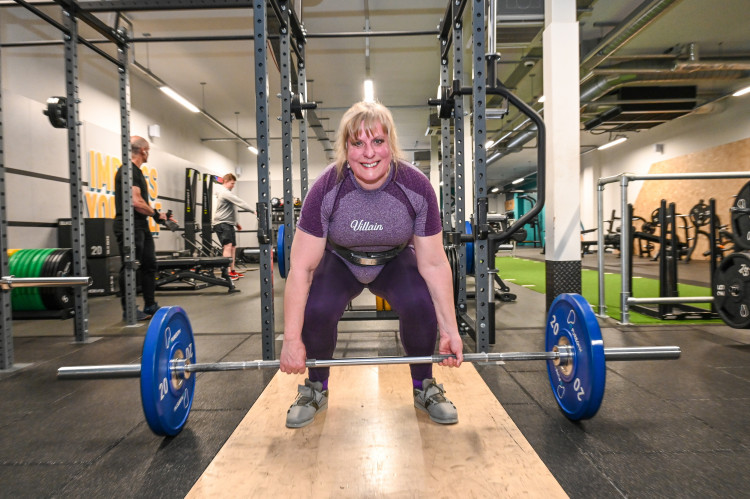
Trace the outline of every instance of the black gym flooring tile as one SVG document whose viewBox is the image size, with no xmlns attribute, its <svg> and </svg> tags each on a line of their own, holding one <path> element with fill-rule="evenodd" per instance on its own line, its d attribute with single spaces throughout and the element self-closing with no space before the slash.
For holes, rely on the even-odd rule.
<svg viewBox="0 0 750 499">
<path fill-rule="evenodd" d="M 477 366 L 480 374 L 545 463 L 571 497 L 746 497 L 750 479 L 746 472 L 750 465 L 750 438 L 746 430 L 750 403 L 750 363 L 747 331 L 727 331 L 724 326 L 688 326 L 680 324 L 656 327 L 621 327 L 605 323 L 602 330 L 606 346 L 680 345 L 683 357 L 673 361 L 611 362 L 607 364 L 605 397 L 598 413 L 591 421 L 571 422 L 564 417 L 554 401 L 544 363 L 510 362 L 501 367 Z M 535 350 L 534 345 L 543 340 L 543 333 L 510 329 L 503 332 L 495 351 Z"/>
<path fill-rule="evenodd" d="M 747 431 L 750 401 L 750 333 L 717 325 L 671 323 L 667 325 L 621 326 L 612 320 L 601 320 L 605 346 L 679 345 L 684 353 L 678 361 L 607 363 L 607 385 L 601 411 L 591 420 L 571 423 L 558 409 L 551 390 L 544 362 L 508 362 L 503 365 L 476 365 L 481 376 L 571 498 L 630 497 L 744 497 L 750 489 L 750 435 Z M 271 369 L 217 373 L 199 373 L 193 407 L 185 429 L 175 439 L 153 436 L 143 417 L 137 379 L 58 381 L 54 375 L 60 365 L 139 363 L 145 327 L 127 328 L 113 319 L 111 328 L 100 328 L 102 337 L 84 345 L 74 344 L 69 323 L 38 322 L 14 340 L 16 364 L 32 364 L 20 370 L 0 373 L 0 442 L 0 497 L 184 497 L 238 425 L 276 371 Z M 185 299 L 170 294 L 159 301 L 189 302 L 199 362 L 255 360 L 262 358 L 262 337 L 254 319 L 248 321 L 251 288 L 222 299 L 219 314 L 214 296 L 207 300 L 197 293 Z M 519 300 L 498 306 L 496 351 L 543 351 L 544 347 L 544 295 L 513 286 Z M 336 355 L 350 357 L 404 355 L 392 321 L 370 323 L 347 322 L 339 338 Z M 35 335 L 29 329 L 61 329 L 58 335 Z M 116 317 L 110 312 L 96 310 L 92 317 Z M 282 346 L 277 335 L 274 345 L 277 356 Z M 93 308 L 100 307 L 100 300 L 90 300 Z M 118 308 L 115 300 L 101 301 Z M 467 350 L 473 342 L 466 337 Z"/>
<path fill-rule="evenodd" d="M 634 499 L 659 497 L 686 498 L 732 498 L 747 497 L 747 491 L 744 487 L 738 488 L 738 481 L 741 485 L 746 480 L 737 478 L 745 475 L 750 466 L 747 452 L 740 453 L 707 451 L 694 453 L 614 454 L 600 457 L 596 460 L 601 473 L 611 479 L 623 496 Z M 689 434 L 685 434 L 685 438 L 689 438 Z"/>
<path fill-rule="evenodd" d="M 54 495 L 60 497 L 113 497 L 170 498 L 183 497 L 189 490 L 224 444 L 228 438 L 227 429 L 237 427 L 247 410 L 218 411 L 191 411 L 188 424 L 177 438 L 156 438 L 144 423 L 83 472 L 71 480 Z"/>
<path fill-rule="evenodd" d="M 182 497 L 191 488 L 240 422 L 275 372 L 271 370 L 222 373 L 201 373 L 188 423 L 177 438 L 156 437 L 148 427 L 141 410 L 139 379 L 81 380 L 56 380 L 56 369 L 63 365 L 138 363 L 140 359 L 143 340 L 142 336 L 109 336 L 85 345 L 74 345 L 68 337 L 25 338 L 16 342 L 16 359 L 35 360 L 32 366 L 1 375 L 0 382 L 3 402 L 0 406 L 0 497 Z M 260 358 L 260 335 L 196 335 L 196 348 L 200 359 L 207 362 Z"/>
<path fill-rule="evenodd" d="M 727 445 L 729 438 L 709 429 L 702 429 L 699 423 L 686 418 L 674 417 L 661 411 L 641 413 L 640 417 L 620 415 L 605 409 L 592 420 L 575 423 L 565 420 L 562 415 L 527 404 L 505 404 L 506 409 L 519 426 L 527 439 L 569 495 L 575 498 L 628 497 L 742 497 L 747 478 L 745 472 L 750 455 L 745 447 L 735 444 Z M 702 470 L 691 474 L 690 468 L 700 466 Z M 705 478 L 694 478 L 706 474 Z"/>
<path fill-rule="evenodd" d="M 41 498 L 60 497 L 60 491 L 62 486 L 70 481 L 74 477 L 88 469 L 89 464 L 37 463 L 0 463 L 0 496 L 7 498 Z"/>
</svg>

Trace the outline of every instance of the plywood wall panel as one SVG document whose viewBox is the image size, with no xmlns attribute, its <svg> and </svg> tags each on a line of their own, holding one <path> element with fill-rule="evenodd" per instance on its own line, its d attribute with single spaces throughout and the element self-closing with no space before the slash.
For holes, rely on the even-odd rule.
<svg viewBox="0 0 750 499">
<path fill-rule="evenodd" d="M 662 198 L 675 203 L 677 214 L 689 215 L 691 209 L 702 200 L 707 204 L 712 197 L 716 200 L 718 216 L 721 224 L 730 224 L 730 209 L 736 195 L 748 180 L 742 179 L 719 179 L 715 180 L 646 180 L 633 204 L 635 215 L 650 219 L 651 214 L 659 205 Z M 738 172 L 750 172 L 750 138 L 655 163 L 651 166 L 648 173 L 652 174 L 671 173 Z M 692 256 L 696 259 L 706 259 L 701 255 L 708 249 L 707 238 L 699 236 L 698 245 Z M 693 238 L 696 230 L 690 229 L 690 234 Z M 640 223 L 636 223 L 636 230 L 640 230 Z"/>
</svg>

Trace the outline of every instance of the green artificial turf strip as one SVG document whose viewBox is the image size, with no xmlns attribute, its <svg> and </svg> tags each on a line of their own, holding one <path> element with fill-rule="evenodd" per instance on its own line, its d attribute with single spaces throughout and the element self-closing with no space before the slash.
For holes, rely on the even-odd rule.
<svg viewBox="0 0 750 499">
<path fill-rule="evenodd" d="M 546 293 L 545 270 L 545 262 L 513 257 L 496 257 L 496 266 L 502 279 L 528 288 L 541 293 Z M 607 315 L 617 320 L 621 318 L 620 298 L 621 284 L 621 275 L 605 273 L 605 302 Z M 587 269 L 582 269 L 582 296 L 598 310 L 598 271 Z M 636 297 L 659 297 L 659 280 L 648 278 L 634 278 L 632 294 Z M 699 296 L 711 296 L 711 288 L 678 283 L 678 295 L 684 297 Z M 647 324 L 670 323 L 675 320 L 663 320 L 638 313 L 630 310 L 630 322 L 637 324 Z M 720 319 L 712 320 L 680 320 L 681 323 L 722 323 Z M 690 304 L 697 307 L 708 310 L 710 304 Z M 658 305 L 649 305 L 650 308 Z"/>
</svg>

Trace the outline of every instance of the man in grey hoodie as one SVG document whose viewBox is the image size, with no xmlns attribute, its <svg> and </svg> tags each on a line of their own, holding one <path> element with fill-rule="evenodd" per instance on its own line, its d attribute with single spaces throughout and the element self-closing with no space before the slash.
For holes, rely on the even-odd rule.
<svg viewBox="0 0 750 499">
<path fill-rule="evenodd" d="M 245 275 L 236 272 L 234 264 L 235 260 L 236 234 L 234 229 L 243 230 L 237 219 L 238 207 L 255 214 L 250 205 L 231 192 L 236 183 L 236 175 L 229 173 L 223 176 L 223 185 L 225 189 L 220 189 L 217 195 L 216 209 L 212 221 L 213 231 L 216 232 L 223 247 L 223 256 L 231 258 L 230 270 L 229 274 L 231 279 L 236 280 Z"/>
</svg>

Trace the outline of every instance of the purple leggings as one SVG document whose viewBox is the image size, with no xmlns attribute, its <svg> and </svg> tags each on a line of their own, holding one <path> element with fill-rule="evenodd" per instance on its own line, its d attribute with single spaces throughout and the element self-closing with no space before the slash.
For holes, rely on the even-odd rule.
<svg viewBox="0 0 750 499">
<path fill-rule="evenodd" d="M 408 356 L 421 356 L 434 354 L 437 335 L 437 319 L 433 303 L 427 285 L 418 271 L 414 250 L 408 246 L 393 260 L 387 263 L 374 281 L 367 285 L 371 292 L 385 299 L 399 315 L 400 336 L 403 347 Z M 302 338 L 309 359 L 332 359 L 337 341 L 337 325 L 348 303 L 362 292 L 366 285 L 358 281 L 339 257 L 326 250 L 324 255 L 314 274 L 305 311 Z M 432 377 L 432 364 L 410 364 L 412 379 L 419 381 Z M 310 381 L 325 381 L 329 376 L 329 368 L 310 368 L 309 375 Z"/>
</svg>

